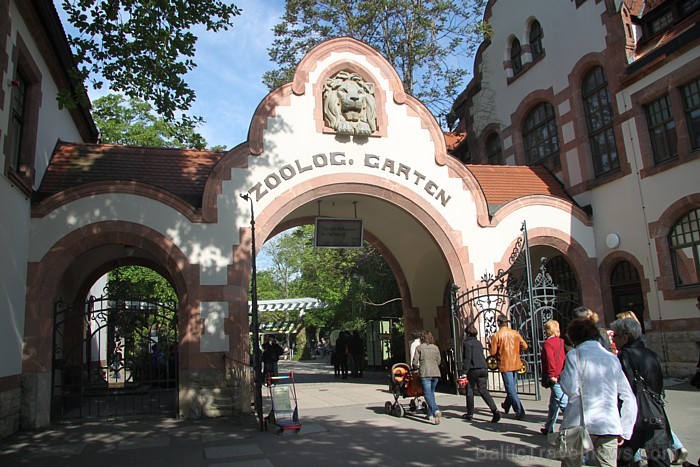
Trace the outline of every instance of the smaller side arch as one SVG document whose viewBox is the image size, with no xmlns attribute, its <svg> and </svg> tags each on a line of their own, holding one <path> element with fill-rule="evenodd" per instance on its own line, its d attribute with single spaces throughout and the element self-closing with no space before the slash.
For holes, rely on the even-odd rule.
<svg viewBox="0 0 700 467">
<path fill-rule="evenodd" d="M 615 319 L 613 312 L 613 298 L 610 278 L 614 269 L 620 262 L 625 261 L 630 263 L 638 271 L 644 302 L 644 320 L 650 319 L 648 306 L 646 298 L 651 291 L 651 285 L 649 280 L 646 276 L 645 271 L 641 263 L 631 254 L 625 251 L 613 251 L 602 260 L 599 267 L 599 273 L 603 286 L 601 290 L 603 304 L 603 308 L 606 312 L 605 319 L 608 323 Z"/>
<path fill-rule="evenodd" d="M 677 288 L 674 281 L 672 262 L 668 238 L 671 230 L 679 219 L 689 211 L 700 207 L 700 193 L 694 193 L 679 199 L 673 203 L 660 215 L 658 220 L 649 224 L 649 235 L 655 244 L 659 265 L 659 275 L 657 279 L 658 286 L 662 293 L 665 300 L 673 300 L 689 298 L 700 296 L 700 285 Z"/>
</svg>

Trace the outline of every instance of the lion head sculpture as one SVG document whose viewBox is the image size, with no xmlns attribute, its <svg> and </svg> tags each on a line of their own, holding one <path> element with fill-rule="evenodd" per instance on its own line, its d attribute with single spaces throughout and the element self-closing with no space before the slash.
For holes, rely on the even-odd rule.
<svg viewBox="0 0 700 467">
<path fill-rule="evenodd" d="M 327 79 L 324 86 L 323 95 L 324 120 L 326 125 L 334 130 L 339 134 L 368 136 L 377 130 L 376 111 L 376 102 L 374 96 L 374 84 L 365 82 L 359 74 L 341 71 L 332 78 Z"/>
</svg>

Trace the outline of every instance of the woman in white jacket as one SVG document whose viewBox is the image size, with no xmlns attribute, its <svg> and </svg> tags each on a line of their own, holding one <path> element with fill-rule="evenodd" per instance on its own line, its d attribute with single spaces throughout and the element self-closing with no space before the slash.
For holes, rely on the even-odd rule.
<svg viewBox="0 0 700 467">
<path fill-rule="evenodd" d="M 568 328 L 567 333 L 575 348 L 567 354 L 565 366 L 560 378 L 560 384 L 564 392 L 568 397 L 568 404 L 564 413 L 560 429 L 563 433 L 567 428 L 581 425 L 581 411 L 593 443 L 595 454 L 595 466 L 617 466 L 617 447 L 625 440 L 629 440 L 632 435 L 637 413 L 636 399 L 616 357 L 602 347 L 598 341 L 599 331 L 591 319 L 580 318 L 572 321 Z M 582 466 L 582 452 L 569 452 L 561 461 L 562 466 Z"/>
</svg>

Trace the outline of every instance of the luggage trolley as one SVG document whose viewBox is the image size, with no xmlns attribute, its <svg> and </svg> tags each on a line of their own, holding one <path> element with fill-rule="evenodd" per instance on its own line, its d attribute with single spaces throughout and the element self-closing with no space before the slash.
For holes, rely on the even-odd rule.
<svg viewBox="0 0 700 467">
<path fill-rule="evenodd" d="M 269 377 L 267 385 L 269 390 L 271 405 L 271 411 L 265 419 L 265 429 L 268 430 L 268 422 L 277 425 L 277 434 L 281 434 L 284 431 L 293 430 L 298 433 L 301 429 L 301 424 L 299 420 L 297 399 L 293 372 L 290 372 L 288 376 L 283 376 Z"/>
</svg>

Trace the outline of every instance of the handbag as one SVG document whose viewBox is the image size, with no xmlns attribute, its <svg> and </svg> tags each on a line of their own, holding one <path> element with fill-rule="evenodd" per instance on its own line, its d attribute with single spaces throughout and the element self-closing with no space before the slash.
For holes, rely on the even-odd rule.
<svg viewBox="0 0 700 467">
<path fill-rule="evenodd" d="M 637 402 L 638 412 L 634 430 L 649 431 L 666 429 L 666 416 L 664 408 L 664 402 L 662 396 L 649 390 L 643 377 L 642 377 L 635 368 L 634 390 Z"/>
<path fill-rule="evenodd" d="M 585 424 L 584 412 L 583 387 L 582 371 L 579 365 L 578 375 L 579 373 L 580 414 L 580 425 L 574 426 L 555 432 L 549 433 L 547 437 L 549 444 L 553 445 L 554 454 L 559 458 L 569 458 L 579 456 L 594 449 L 593 442 Z"/>
</svg>

